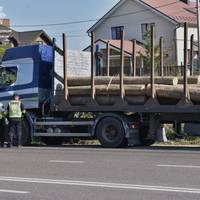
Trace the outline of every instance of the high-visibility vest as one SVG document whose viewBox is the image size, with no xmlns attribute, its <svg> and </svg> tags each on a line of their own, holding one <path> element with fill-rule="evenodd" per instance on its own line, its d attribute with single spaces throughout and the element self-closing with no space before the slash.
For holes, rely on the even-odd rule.
<svg viewBox="0 0 200 200">
<path fill-rule="evenodd" d="M 4 113 L 0 112 L 0 120 L 3 119 L 3 114 Z"/>
<path fill-rule="evenodd" d="M 9 118 L 21 118 L 22 117 L 21 102 L 20 101 L 16 101 L 12 100 L 14 101 L 10 101 L 9 106 Z"/>
</svg>

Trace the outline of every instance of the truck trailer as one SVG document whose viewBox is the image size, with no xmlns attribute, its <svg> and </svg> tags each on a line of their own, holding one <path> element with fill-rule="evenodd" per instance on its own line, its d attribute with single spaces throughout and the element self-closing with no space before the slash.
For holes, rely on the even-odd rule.
<svg viewBox="0 0 200 200">
<path fill-rule="evenodd" d="M 123 147 L 129 145 L 151 145 L 156 141 L 164 123 L 185 123 L 194 122 L 199 123 L 200 119 L 200 102 L 196 96 L 196 89 L 193 100 L 189 95 L 187 71 L 187 60 L 185 61 L 184 76 L 182 79 L 165 77 L 155 77 L 154 72 L 154 52 L 152 48 L 152 58 L 151 75 L 148 77 L 125 77 L 123 69 L 124 63 L 123 36 L 121 40 L 121 68 L 119 77 L 110 77 L 112 76 L 99 77 L 95 76 L 95 68 L 96 64 L 94 34 L 91 35 L 91 77 L 72 78 L 67 75 L 67 62 L 66 37 L 63 33 L 63 49 L 59 49 L 53 41 L 52 46 L 38 44 L 7 49 L 3 57 L 2 64 L 0 71 L 0 100 L 5 106 L 15 93 L 19 95 L 27 111 L 23 121 L 23 145 L 29 145 L 33 138 L 39 137 L 47 144 L 60 144 L 65 140 L 71 138 L 91 139 L 92 140 L 98 139 L 102 146 L 108 148 L 112 148 Z M 56 74 L 55 57 L 56 52 L 63 56 L 63 76 Z M 163 84 L 169 85 L 164 88 L 164 92 L 158 93 L 155 89 L 163 86 Z M 171 98 L 170 95 L 176 93 L 175 97 Z M 55 86 L 56 80 L 60 82 Z"/>
</svg>

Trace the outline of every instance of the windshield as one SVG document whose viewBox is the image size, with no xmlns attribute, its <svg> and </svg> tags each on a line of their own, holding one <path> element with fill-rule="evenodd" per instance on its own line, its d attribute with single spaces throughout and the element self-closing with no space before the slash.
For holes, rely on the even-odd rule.
<svg viewBox="0 0 200 200">
<path fill-rule="evenodd" d="M 8 67 L 4 68 L 0 68 L 0 86 L 3 87 L 11 85 L 16 82 L 17 76 L 17 67 Z"/>
</svg>

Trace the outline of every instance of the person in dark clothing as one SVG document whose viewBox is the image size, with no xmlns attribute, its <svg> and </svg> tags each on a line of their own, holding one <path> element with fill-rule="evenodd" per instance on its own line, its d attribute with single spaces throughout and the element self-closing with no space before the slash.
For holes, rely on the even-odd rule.
<svg viewBox="0 0 200 200">
<path fill-rule="evenodd" d="M 5 112 L 3 104 L 0 103 L 0 146 L 3 147 L 4 147 L 5 133 L 5 122 L 4 119 L 5 121 L 4 114 L 4 110 Z"/>
<path fill-rule="evenodd" d="M 10 101 L 7 108 L 7 111 L 10 123 L 9 137 L 8 146 L 9 147 L 13 145 L 13 136 L 15 136 L 17 140 L 17 146 L 22 146 L 22 115 L 26 112 L 23 104 L 21 103 L 19 95 L 16 95 L 15 93 L 13 100 Z"/>
</svg>

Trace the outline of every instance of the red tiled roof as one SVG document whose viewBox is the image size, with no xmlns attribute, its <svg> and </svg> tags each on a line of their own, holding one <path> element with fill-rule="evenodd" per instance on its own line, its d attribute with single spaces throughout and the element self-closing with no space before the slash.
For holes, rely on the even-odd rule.
<svg viewBox="0 0 200 200">
<path fill-rule="evenodd" d="M 141 2 L 142 2 L 156 10 L 179 23 L 183 23 L 186 22 L 190 24 L 195 24 L 197 23 L 196 12 L 196 4 L 195 2 L 191 2 L 187 4 L 179 0 L 141 0 Z"/>
<path fill-rule="evenodd" d="M 128 54 L 132 54 L 133 52 L 133 43 L 129 40 L 124 40 L 124 51 L 130 53 Z M 121 42 L 120 40 L 101 40 L 107 43 L 109 41 L 110 45 L 118 49 L 120 49 Z M 145 55 L 145 49 L 143 45 L 137 43 L 136 46 L 136 52 L 137 56 L 138 56 L 142 55 L 140 54 Z"/>
</svg>

